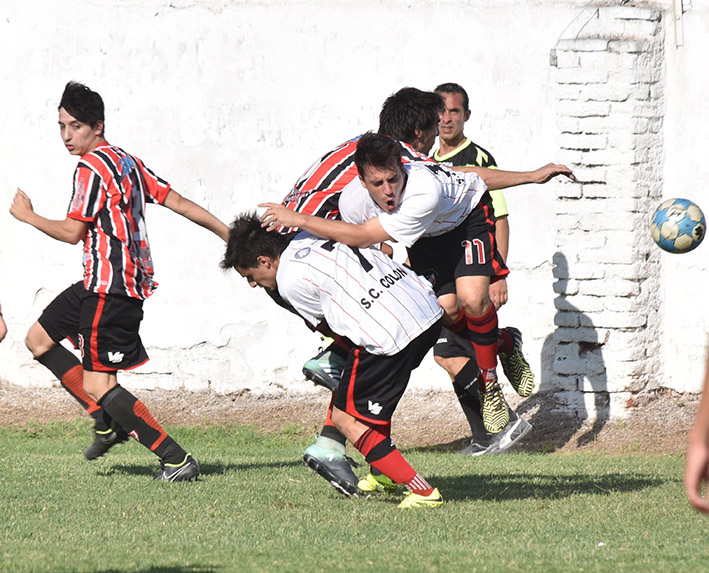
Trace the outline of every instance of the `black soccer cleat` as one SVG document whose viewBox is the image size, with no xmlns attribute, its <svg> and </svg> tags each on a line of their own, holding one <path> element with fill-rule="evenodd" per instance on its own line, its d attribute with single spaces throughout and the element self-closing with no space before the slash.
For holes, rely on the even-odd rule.
<svg viewBox="0 0 709 573">
<path fill-rule="evenodd" d="M 109 431 L 108 433 L 95 433 L 94 440 L 87 450 L 83 453 L 87 460 L 94 460 L 104 455 L 115 445 L 125 442 L 129 436 L 127 432 L 119 427 L 117 429 Z"/>
<path fill-rule="evenodd" d="M 161 461 L 161 465 L 160 470 L 154 475 L 154 480 L 162 481 L 179 482 L 186 481 L 190 482 L 195 481 L 200 474 L 200 468 L 196 460 L 188 453 L 186 457 L 180 464 L 169 464 Z"/>
<path fill-rule="evenodd" d="M 358 480 L 351 467 L 352 461 L 346 456 L 337 452 L 331 452 L 313 444 L 307 448 L 304 454 L 304 460 L 307 465 L 326 480 L 340 493 L 349 497 L 359 497 Z"/>
<path fill-rule="evenodd" d="M 333 343 L 305 363 L 302 370 L 305 377 L 316 385 L 320 385 L 333 392 L 336 391 L 342 376 L 343 371 L 346 365 L 347 355 L 342 356 L 342 351 Z"/>
</svg>

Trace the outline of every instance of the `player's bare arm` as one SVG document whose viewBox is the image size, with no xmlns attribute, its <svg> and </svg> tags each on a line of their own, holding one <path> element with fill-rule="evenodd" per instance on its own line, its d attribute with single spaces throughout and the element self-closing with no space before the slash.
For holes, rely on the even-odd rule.
<svg viewBox="0 0 709 573">
<path fill-rule="evenodd" d="M 262 226 L 271 232 L 280 226 L 300 228 L 322 238 L 333 240 L 354 247 L 366 247 L 393 239 L 384 230 L 377 218 L 373 218 L 362 224 L 353 224 L 335 220 L 330 220 L 293 211 L 280 204 L 272 203 L 263 203 L 258 206 L 267 209 L 261 217 Z"/>
<path fill-rule="evenodd" d="M 30 199 L 22 190 L 18 188 L 10 209 L 11 214 L 20 221 L 31 225 L 54 239 L 72 244 L 76 244 L 86 236 L 87 223 L 73 219 L 67 218 L 63 220 L 50 220 L 35 213 Z"/>
<path fill-rule="evenodd" d="M 229 227 L 208 211 L 190 200 L 182 196 L 177 192 L 171 189 L 168 194 L 163 204 L 168 208 L 195 223 L 211 231 L 221 238 L 224 242 L 228 242 Z"/>
<path fill-rule="evenodd" d="M 509 226 L 508 217 L 505 216 L 498 219 L 495 224 L 495 234 L 498 251 L 506 263 L 509 247 Z M 508 291 L 506 277 L 504 277 L 490 284 L 489 291 L 489 296 L 491 301 L 495 306 L 497 310 L 508 301 Z"/>
<path fill-rule="evenodd" d="M 709 500 L 707 496 L 709 480 L 709 346 L 706 346 L 706 355 L 705 375 L 700 403 L 692 429 L 689 434 L 684 481 L 686 494 L 692 506 L 701 512 L 709 514 Z"/>
<path fill-rule="evenodd" d="M 489 189 L 502 189 L 525 184 L 541 184 L 546 183 L 556 176 L 562 175 L 567 177 L 572 181 L 576 182 L 577 180 L 571 169 L 563 165 L 550 163 L 533 171 L 509 171 L 480 167 L 467 166 L 463 167 L 456 167 L 455 170 L 467 172 L 475 172 L 481 177 Z"/>
</svg>

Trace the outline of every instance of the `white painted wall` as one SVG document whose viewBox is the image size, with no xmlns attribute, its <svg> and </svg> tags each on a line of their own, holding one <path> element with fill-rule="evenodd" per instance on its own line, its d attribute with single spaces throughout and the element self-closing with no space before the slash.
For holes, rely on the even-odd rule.
<svg viewBox="0 0 709 573">
<path fill-rule="evenodd" d="M 681 196 L 692 199 L 703 209 L 705 216 L 709 218 L 709 164 L 706 157 L 709 152 L 709 109 L 707 105 L 707 94 L 709 90 L 709 76 L 706 56 L 709 50 L 709 0 L 685 0 L 684 4 L 692 6 L 683 15 L 681 22 L 684 44 L 676 47 L 675 27 L 670 21 L 667 26 L 666 65 L 667 78 L 665 130 L 665 197 Z M 705 348 L 708 343 L 709 323 L 709 241 L 705 241 L 698 249 L 681 256 L 663 254 L 664 317 L 665 333 L 663 344 L 666 386 L 682 391 L 698 391 L 703 378 Z"/>
<path fill-rule="evenodd" d="M 17 384 L 53 385 L 51 374 L 32 362 L 23 344 L 24 334 L 53 296 L 81 276 L 81 247 L 61 244 L 14 220 L 7 212 L 16 186 L 27 191 L 41 215 L 64 218 L 75 161 L 62 147 L 56 126 L 56 106 L 66 81 L 73 79 L 86 83 L 105 97 L 108 140 L 133 152 L 178 189 L 225 220 L 263 200 L 281 200 L 295 180 L 316 157 L 347 138 L 376 127 L 379 108 L 386 96 L 407 84 L 427 90 L 444 81 L 457 81 L 469 90 L 473 112 L 467 133 L 493 153 L 502 168 L 530 169 L 557 158 L 556 105 L 552 95 L 556 68 L 549 65 L 550 50 L 578 24 L 588 1 L 479 0 L 472 2 L 410 0 L 331 2 L 192 0 L 76 0 L 15 2 L 0 0 L 0 154 L 0 288 L 0 297 L 10 333 L 0 348 L 0 377 Z M 180 387 L 230 392 L 245 387 L 260 391 L 312 388 L 300 375 L 301 364 L 316 351 L 319 338 L 233 274 L 223 274 L 217 267 L 223 249 L 218 239 L 155 206 L 147 213 L 159 290 L 146 304 L 142 336 L 153 360 L 122 379 L 137 387 Z M 704 126 L 709 124 L 704 98 L 709 86 L 705 62 L 709 24 L 709 0 L 694 0 L 684 19 L 684 47 L 667 44 L 666 195 L 687 195 L 709 210 L 705 157 L 709 149 Z M 512 230 L 510 302 L 500 314 L 501 324 L 515 324 L 525 332 L 525 351 L 535 371 L 540 373 L 542 344 L 554 328 L 554 297 L 551 258 L 555 252 L 552 220 L 556 182 L 546 186 L 514 189 L 507 193 Z M 664 257 L 666 330 L 663 344 L 666 386 L 695 391 L 701 378 L 698 358 L 704 339 L 696 308 L 707 273 L 706 245 L 689 255 Z M 447 387 L 446 375 L 429 361 L 415 376 L 415 385 Z M 671 14 L 672 2 L 668 1 L 647 3 Z M 673 37 L 670 15 L 667 35 Z"/>
</svg>

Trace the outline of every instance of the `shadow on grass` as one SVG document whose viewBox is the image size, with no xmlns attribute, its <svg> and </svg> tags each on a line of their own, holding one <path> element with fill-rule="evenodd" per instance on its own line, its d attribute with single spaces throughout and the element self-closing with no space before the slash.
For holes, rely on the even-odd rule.
<svg viewBox="0 0 709 573">
<path fill-rule="evenodd" d="M 508 473 L 496 475 L 471 475 L 440 477 L 431 476 L 429 481 L 443 493 L 445 499 L 461 501 L 481 500 L 492 501 L 503 501 L 529 499 L 561 499 L 576 495 L 590 494 L 597 495 L 610 495 L 659 487 L 665 484 L 668 480 L 659 478 L 639 475 L 617 474 L 605 474 L 601 476 L 591 476 L 586 473 L 565 475 L 528 473 Z M 681 480 L 669 480 L 677 483 Z"/>
<path fill-rule="evenodd" d="M 221 475 L 235 471 L 240 471 L 259 470 L 268 468 L 277 469 L 298 466 L 306 466 L 301 460 L 295 461 L 263 463 L 228 464 L 200 463 L 200 472 L 202 476 Z M 121 474 L 139 476 L 154 476 L 159 469 L 157 464 L 153 465 L 137 464 L 116 464 L 109 468 L 103 469 L 97 472 L 100 476 L 108 476 L 117 474 Z"/>
<path fill-rule="evenodd" d="M 220 567 L 194 565 L 196 566 L 151 566 L 141 569 L 130 569 L 130 571 L 137 573 L 214 573 L 220 570 Z M 110 568 L 96 571 L 95 573 L 124 573 L 129 570 L 123 569 Z"/>
</svg>

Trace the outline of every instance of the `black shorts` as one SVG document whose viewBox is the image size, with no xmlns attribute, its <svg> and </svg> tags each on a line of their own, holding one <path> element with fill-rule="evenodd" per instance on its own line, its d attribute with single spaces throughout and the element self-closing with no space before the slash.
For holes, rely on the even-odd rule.
<svg viewBox="0 0 709 573">
<path fill-rule="evenodd" d="M 421 238 L 408 250 L 409 262 L 415 272 L 430 281 L 437 296 L 455 293 L 455 279 L 464 276 L 490 276 L 492 282 L 510 273 L 498 251 L 495 239 L 495 220 L 489 195 L 486 191 L 481 201 L 457 228 L 438 236 Z"/>
<path fill-rule="evenodd" d="M 465 357 L 475 360 L 476 357 L 473 346 L 470 340 L 460 335 L 456 334 L 444 327 L 441 332 L 437 341 L 433 348 L 433 355 L 444 358 Z"/>
<path fill-rule="evenodd" d="M 66 338 L 81 350 L 83 368 L 87 371 L 97 371 L 110 372 L 122 369 L 132 369 L 146 362 L 149 358 L 139 335 L 139 326 L 143 317 L 142 300 L 118 295 L 104 295 L 85 291 L 82 282 L 78 282 L 68 288 L 57 296 L 43 312 L 38 321 L 53 341 L 57 343 Z"/>
<path fill-rule="evenodd" d="M 419 365 L 438 337 L 442 323 L 442 318 L 431 327 L 408 344 L 403 350 L 392 356 L 376 355 L 369 353 L 361 347 L 355 347 L 351 351 L 339 385 L 334 398 L 334 406 L 360 420 L 372 424 L 384 424 L 389 423 L 410 379 L 411 372 Z"/>
</svg>

